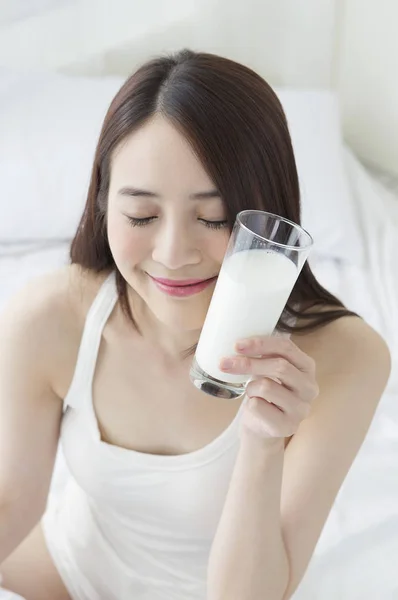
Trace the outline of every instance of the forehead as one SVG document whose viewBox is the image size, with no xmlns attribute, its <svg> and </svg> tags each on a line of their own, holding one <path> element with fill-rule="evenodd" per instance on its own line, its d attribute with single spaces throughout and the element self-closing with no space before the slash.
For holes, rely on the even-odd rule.
<svg viewBox="0 0 398 600">
<path fill-rule="evenodd" d="M 126 178 L 133 179 L 138 177 L 141 183 L 146 182 L 155 184 L 164 180 L 169 181 L 175 179 L 181 184 L 198 182 L 198 184 L 209 183 L 210 179 L 201 163 L 187 140 L 168 120 L 161 116 L 156 116 L 130 135 L 116 150 L 112 159 L 111 172 L 111 178 Z"/>
</svg>

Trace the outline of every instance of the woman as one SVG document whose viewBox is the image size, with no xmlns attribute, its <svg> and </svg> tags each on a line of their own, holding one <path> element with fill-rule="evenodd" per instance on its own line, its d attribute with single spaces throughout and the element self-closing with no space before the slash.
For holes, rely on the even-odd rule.
<svg viewBox="0 0 398 600">
<path fill-rule="evenodd" d="M 0 394 L 0 560 L 4 586 L 30 600 L 167 600 L 278 600 L 290 598 L 303 576 L 334 499 L 364 439 L 389 375 L 389 352 L 379 335 L 317 283 L 308 266 L 303 269 L 277 329 L 287 335 L 249 340 L 225 372 L 255 374 L 245 396 L 231 400 L 206 396 L 189 381 L 189 369 L 236 214 L 243 209 L 262 209 L 300 222 L 299 184 L 287 124 L 280 103 L 267 83 L 246 67 L 213 55 L 185 51 L 144 64 L 123 86 L 109 108 L 98 143 L 86 207 L 71 248 L 71 265 L 28 286 L 9 306 L 1 321 Z M 70 471 L 65 491 L 45 507 L 59 436 Z M 193 279 L 205 282 L 196 293 L 177 297 L 169 289 Z"/>
</svg>

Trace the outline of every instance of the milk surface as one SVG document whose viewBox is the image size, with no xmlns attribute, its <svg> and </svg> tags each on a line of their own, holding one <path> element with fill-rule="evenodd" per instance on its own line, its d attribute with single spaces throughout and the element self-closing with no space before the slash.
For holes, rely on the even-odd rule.
<svg viewBox="0 0 398 600">
<path fill-rule="evenodd" d="M 225 373 L 218 368 L 220 358 L 236 355 L 235 344 L 239 339 L 261 335 L 270 335 L 274 330 L 297 278 L 297 268 L 292 261 L 282 254 L 261 249 L 253 249 L 234 253 L 225 260 L 221 269 L 202 331 L 196 353 L 196 359 L 199 365 L 206 373 L 219 380 L 234 383 L 245 383 L 251 376 Z"/>
</svg>

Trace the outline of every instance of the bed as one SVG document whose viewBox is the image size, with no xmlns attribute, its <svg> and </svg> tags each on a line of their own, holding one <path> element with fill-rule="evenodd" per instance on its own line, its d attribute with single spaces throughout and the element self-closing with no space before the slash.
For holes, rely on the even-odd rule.
<svg viewBox="0 0 398 600">
<path fill-rule="evenodd" d="M 395 600 L 398 596 L 398 579 L 396 569 L 396 558 L 398 554 L 398 478 L 396 474 L 398 461 L 398 262 L 393 258 L 398 232 L 398 197 L 379 180 L 369 173 L 352 153 L 345 149 L 345 162 L 355 196 L 361 206 L 368 246 L 373 259 L 368 265 L 362 267 L 344 263 L 340 260 L 314 254 L 311 260 L 312 267 L 320 281 L 382 334 L 389 343 L 393 359 L 392 376 L 368 435 L 342 488 L 330 515 L 305 578 L 295 596 L 295 600 Z M 67 264 L 69 242 L 65 240 L 0 245 L 0 310 L 28 280 Z M 67 470 L 59 452 L 52 487 L 52 494 L 61 493 Z"/>
<path fill-rule="evenodd" d="M 202 39 L 193 24 L 198 17 L 196 3 L 174 4 L 163 24 L 160 11 L 153 21 L 143 11 L 129 33 L 116 18 L 111 22 L 109 35 L 97 33 L 95 44 L 68 46 L 66 34 L 69 22 L 78 19 L 82 33 L 89 22 L 91 1 L 49 3 L 30 21 L 16 10 L 2 31 L 5 35 L 0 42 L 0 180 L 2 184 L 0 234 L 0 310 L 28 280 L 67 264 L 70 241 L 82 210 L 96 138 L 107 105 L 135 63 L 157 51 L 191 44 L 230 55 L 258 69 L 275 85 L 287 114 L 295 149 L 303 195 L 303 220 L 317 242 L 309 261 L 320 282 L 366 320 L 387 340 L 392 356 L 392 375 L 367 437 L 337 497 L 305 577 L 293 599 L 298 600 L 397 600 L 398 596 L 398 262 L 395 255 L 398 238 L 398 168 L 396 139 L 381 154 L 380 150 L 392 125 L 388 107 L 375 137 L 375 121 L 361 128 L 360 123 L 372 118 L 374 109 L 365 102 L 353 116 L 353 97 L 362 98 L 364 81 L 348 75 L 365 61 L 363 36 L 356 21 L 358 1 L 346 1 L 343 16 L 331 0 L 309 1 L 307 10 L 286 15 L 286 2 L 253 4 L 265 19 L 263 29 L 254 25 L 240 5 L 230 7 L 230 26 L 221 30 L 223 2 L 203 2 L 199 23 L 210 25 Z M 67 471 L 59 451 L 50 494 L 61 493 Z M 252 26 L 257 49 L 234 39 L 241 23 Z M 19 50 L 5 60 L 3 49 L 14 34 L 27 34 Z M 261 42 L 264 52 L 277 48 L 279 59 L 259 61 L 258 46 Z M 316 33 L 301 46 L 296 45 L 308 31 L 315 13 L 319 23 Z M 397 5 L 384 1 L 385 19 L 389 20 Z M 33 39 L 46 30 L 45 38 L 29 53 Z M 40 44 L 52 44 L 54 53 L 40 53 Z M 97 28 L 106 17 L 105 10 L 95 13 Z M 366 2 L 363 17 L 365 24 L 373 12 Z M 385 101 L 389 108 L 395 103 L 394 89 Z M 126 2 L 114 2 L 119 10 L 131 11 Z M 29 107 L 21 96 L 29 85 Z M 346 46 L 351 38 L 356 51 L 351 55 Z M 286 36 L 274 35 L 282 23 Z"/>
</svg>

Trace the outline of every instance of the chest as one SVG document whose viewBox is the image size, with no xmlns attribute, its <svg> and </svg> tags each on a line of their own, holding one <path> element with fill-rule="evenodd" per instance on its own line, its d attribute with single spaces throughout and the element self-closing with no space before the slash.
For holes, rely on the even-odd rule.
<svg viewBox="0 0 398 600">
<path fill-rule="evenodd" d="M 92 389 L 93 402 L 102 440 L 114 445 L 150 454 L 171 455 L 183 454 L 195 451 L 207 445 L 215 439 L 231 424 L 243 399 L 229 400 L 208 396 L 194 387 L 189 378 L 190 358 L 178 364 L 167 364 L 155 357 L 145 345 L 139 347 L 134 343 L 107 344 L 105 340 L 100 347 Z"/>
</svg>

